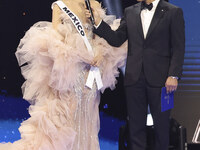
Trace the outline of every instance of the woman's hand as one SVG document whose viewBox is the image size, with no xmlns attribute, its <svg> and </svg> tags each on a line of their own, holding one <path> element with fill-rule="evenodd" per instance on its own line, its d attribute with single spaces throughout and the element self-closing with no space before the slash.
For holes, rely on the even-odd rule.
<svg viewBox="0 0 200 150">
<path fill-rule="evenodd" d="M 99 53 L 99 54 L 95 56 L 93 62 L 92 60 L 91 65 L 95 67 L 99 67 L 103 61 L 103 57 L 102 54 Z"/>
</svg>

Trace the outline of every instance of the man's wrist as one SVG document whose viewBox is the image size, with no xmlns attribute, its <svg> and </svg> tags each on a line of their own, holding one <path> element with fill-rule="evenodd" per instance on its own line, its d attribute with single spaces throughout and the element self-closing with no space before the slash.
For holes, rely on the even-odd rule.
<svg viewBox="0 0 200 150">
<path fill-rule="evenodd" d="M 173 79 L 177 79 L 178 81 L 179 77 L 175 76 L 169 76 Z"/>
<path fill-rule="evenodd" d="M 102 22 L 102 20 L 96 25 L 93 26 L 97 29 L 100 25 Z"/>
</svg>

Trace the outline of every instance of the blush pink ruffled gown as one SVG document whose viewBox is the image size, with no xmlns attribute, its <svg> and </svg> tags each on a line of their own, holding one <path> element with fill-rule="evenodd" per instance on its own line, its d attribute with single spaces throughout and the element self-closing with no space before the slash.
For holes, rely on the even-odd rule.
<svg viewBox="0 0 200 150">
<path fill-rule="evenodd" d="M 32 104 L 29 109 L 31 117 L 22 123 L 19 129 L 21 135 L 21 139 L 13 143 L 0 144 L 0 150 L 100 150 L 99 146 L 98 133 L 100 128 L 99 115 L 100 90 L 98 91 L 95 83 L 90 91 L 85 85 L 89 69 L 88 60 L 92 60 L 92 55 L 88 53 L 87 49 L 82 39 L 67 16 L 63 14 L 61 14 L 62 24 L 59 25 L 58 32 L 53 29 L 51 22 L 38 22 L 29 29 L 21 40 L 16 53 L 19 65 L 27 64 L 22 67 L 22 74 L 26 80 L 22 87 L 24 96 L 24 98 Z M 101 72 L 103 84 L 102 92 L 107 88 L 114 89 L 116 82 L 115 78 L 119 75 L 118 68 L 123 66 L 125 63 L 127 52 L 127 45 L 126 43 L 119 48 L 112 47 L 103 39 L 97 36 L 92 39 L 92 27 L 88 24 L 83 24 L 88 33 L 88 38 L 94 50 L 102 54 L 103 60 L 99 68 Z M 119 20 L 115 20 L 112 26 L 114 30 L 119 26 Z M 105 17 L 106 21 L 113 22 L 113 18 Z M 99 14 L 103 12 L 103 10 L 99 10 Z"/>
</svg>

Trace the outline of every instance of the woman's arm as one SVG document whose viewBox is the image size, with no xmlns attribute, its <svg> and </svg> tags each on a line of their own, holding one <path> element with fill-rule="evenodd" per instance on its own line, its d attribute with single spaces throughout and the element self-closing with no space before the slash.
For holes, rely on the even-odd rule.
<svg viewBox="0 0 200 150">
<path fill-rule="evenodd" d="M 60 15 L 61 11 L 58 5 L 55 4 L 53 7 L 52 20 L 52 24 L 54 29 L 57 30 L 58 26 L 61 22 Z"/>
</svg>

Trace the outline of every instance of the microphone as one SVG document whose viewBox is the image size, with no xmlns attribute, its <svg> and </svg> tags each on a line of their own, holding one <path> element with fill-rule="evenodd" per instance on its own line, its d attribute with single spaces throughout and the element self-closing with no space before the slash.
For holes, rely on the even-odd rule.
<svg viewBox="0 0 200 150">
<path fill-rule="evenodd" d="M 94 24 L 95 26 L 95 21 L 93 13 L 90 5 L 90 1 L 89 0 L 85 0 L 85 2 L 86 6 L 89 11 L 91 15 L 90 19 L 93 26 Z"/>
</svg>

